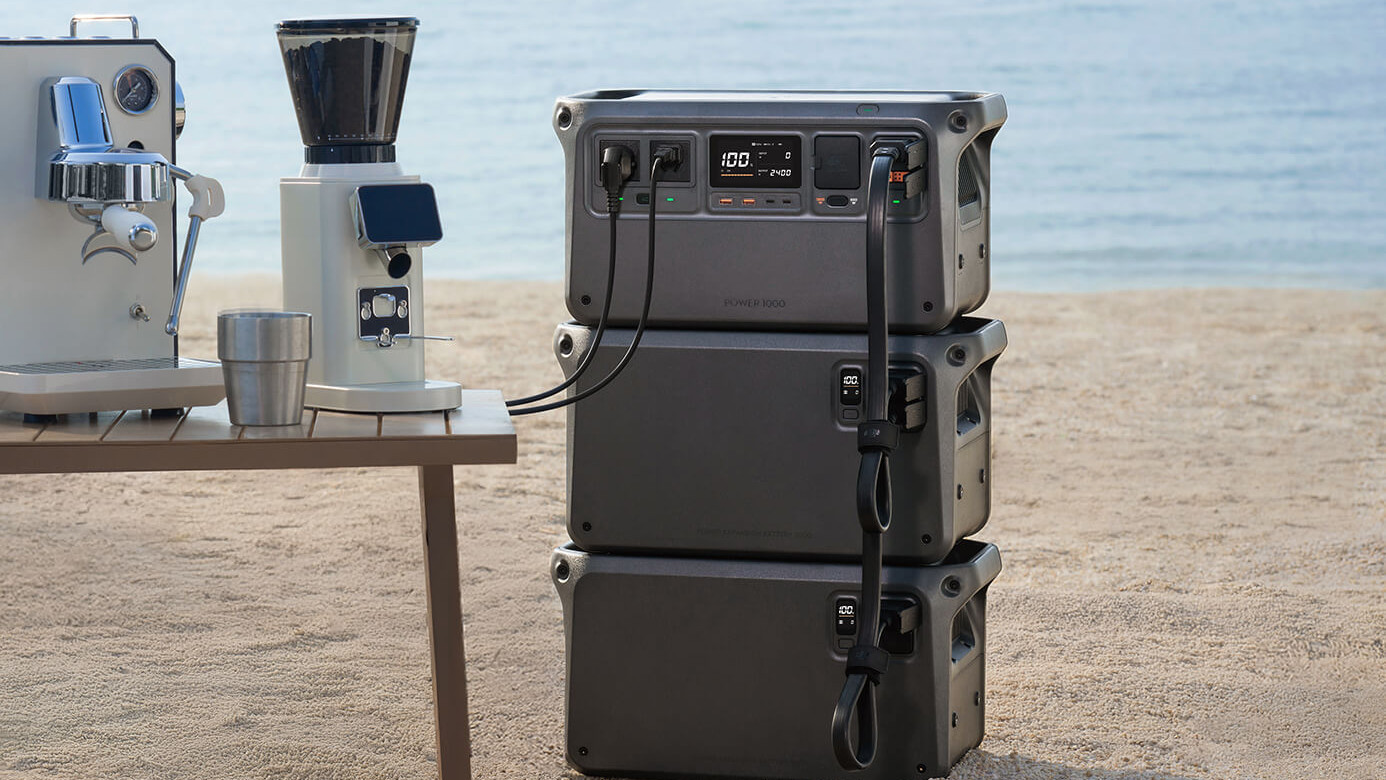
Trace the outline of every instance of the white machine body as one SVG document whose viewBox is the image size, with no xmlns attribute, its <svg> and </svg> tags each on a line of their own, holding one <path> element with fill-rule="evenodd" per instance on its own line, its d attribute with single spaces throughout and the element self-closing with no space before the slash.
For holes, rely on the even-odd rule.
<svg viewBox="0 0 1386 780">
<path fill-rule="evenodd" d="M 224 395 L 220 367 L 216 362 L 179 359 L 176 338 L 166 331 L 175 295 L 178 237 L 173 193 L 161 195 L 165 199 L 117 206 L 96 202 L 81 205 L 93 216 L 75 215 L 77 203 L 47 197 L 44 190 L 50 162 L 61 149 L 50 147 L 57 119 L 50 96 L 52 85 L 65 77 L 100 89 L 111 145 L 126 153 L 128 147 L 165 158 L 170 165 L 175 159 L 175 109 L 179 109 L 173 60 L 157 41 L 150 39 L 88 39 L 66 38 L 0 40 L 0 100 L 10 109 L 0 113 L 0 233 L 4 236 L 3 269 L 7 294 L 0 318 L 0 409 L 36 414 L 56 414 L 130 408 L 165 408 L 218 403 Z M 133 173 L 123 186 L 149 187 L 143 173 Z"/>
<path fill-rule="evenodd" d="M 403 174 L 397 162 L 370 163 L 305 164 L 300 176 L 280 179 L 284 308 L 308 312 L 314 317 L 312 359 L 309 363 L 305 406 L 355 412 L 408 412 L 453 409 L 462 402 L 459 383 L 426 380 L 424 364 L 424 300 L 419 245 L 408 246 L 413 270 L 398 277 L 390 276 L 378 250 L 363 247 L 358 237 L 354 199 L 359 187 L 377 185 L 419 185 L 419 177 Z M 403 324 L 392 329 L 390 339 L 363 334 L 363 321 L 392 320 Z"/>
</svg>

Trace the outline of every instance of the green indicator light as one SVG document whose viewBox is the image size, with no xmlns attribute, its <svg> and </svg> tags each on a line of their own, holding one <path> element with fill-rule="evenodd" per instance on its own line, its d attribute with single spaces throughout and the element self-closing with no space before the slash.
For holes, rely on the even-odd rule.
<svg viewBox="0 0 1386 780">
<path fill-rule="evenodd" d="M 666 201 L 669 202 L 674 202 L 675 198 L 673 197 L 666 197 Z"/>
<path fill-rule="evenodd" d="M 624 197 L 622 196 L 620 197 L 618 197 L 618 201 L 624 201 Z"/>
<path fill-rule="evenodd" d="M 899 199 L 893 199 L 891 203 L 899 205 L 902 201 Z"/>
</svg>

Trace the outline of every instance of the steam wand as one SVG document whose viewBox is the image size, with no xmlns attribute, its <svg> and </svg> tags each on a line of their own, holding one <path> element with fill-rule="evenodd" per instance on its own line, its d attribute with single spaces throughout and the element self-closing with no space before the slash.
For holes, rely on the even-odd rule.
<svg viewBox="0 0 1386 780">
<path fill-rule="evenodd" d="M 182 259 L 178 269 L 176 287 L 170 315 L 165 327 L 166 333 L 172 337 L 178 334 L 179 320 L 189 274 L 193 261 L 201 223 L 224 213 L 224 192 L 218 181 L 210 177 L 195 174 L 173 165 L 168 165 L 169 172 L 177 179 L 183 181 L 185 186 L 194 197 L 194 201 L 189 210 L 189 223 Z"/>
</svg>

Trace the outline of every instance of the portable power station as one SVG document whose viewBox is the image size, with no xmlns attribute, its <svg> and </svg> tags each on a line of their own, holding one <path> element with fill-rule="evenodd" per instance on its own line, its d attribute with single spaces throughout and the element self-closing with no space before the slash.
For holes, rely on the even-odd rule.
<svg viewBox="0 0 1386 780">
<path fill-rule="evenodd" d="M 634 325 L 641 310 L 647 245 L 644 216 L 655 206 L 659 218 L 655 289 L 648 319 L 651 327 L 829 330 L 862 330 L 866 325 L 864 256 L 867 172 L 876 146 L 894 145 L 905 151 L 893 166 L 889 208 L 890 330 L 895 334 L 936 332 L 984 302 L 989 290 L 990 147 L 1006 116 L 1005 100 L 999 94 L 960 92 L 601 90 L 558 99 L 553 123 L 566 155 L 566 292 L 568 309 L 578 323 L 596 325 L 604 302 L 609 256 L 607 196 L 600 178 L 602 152 L 614 145 L 628 148 L 635 168 L 619 202 L 615 281 L 609 323 Z M 652 187 L 650 160 L 670 146 L 679 150 L 679 163 Z"/>
<path fill-rule="evenodd" d="M 589 551 L 852 561 L 861 558 L 861 537 L 853 502 L 852 479 L 857 467 L 856 426 L 864 417 L 867 347 L 865 335 L 837 333 L 650 330 L 623 374 L 600 392 L 568 409 L 568 533 L 577 546 Z M 891 337 L 892 411 L 903 431 L 891 462 L 895 517 L 884 541 L 887 562 L 919 565 L 941 561 L 959 540 L 983 528 L 990 511 L 990 374 L 1007 341 L 1001 321 L 964 317 L 943 334 Z M 572 323 L 557 327 L 553 349 L 568 375 L 591 347 L 593 329 Z M 578 392 L 606 373 L 630 344 L 630 329 L 607 329 L 589 370 L 576 385 Z"/>
<path fill-rule="evenodd" d="M 881 734 L 877 758 L 866 770 L 846 771 L 835 761 L 827 730 L 847 653 L 853 643 L 860 597 L 859 567 L 847 564 L 603 555 L 566 547 L 556 550 L 549 568 L 565 613 L 567 673 L 567 757 L 574 766 L 589 775 L 683 778 L 740 778 L 759 780 L 889 780 L 941 776 L 983 737 L 986 589 L 1002 568 L 997 547 L 967 539 L 938 566 L 885 567 L 882 590 L 888 615 L 915 608 L 916 623 L 888 630 L 881 646 L 891 654 L 888 682 L 881 685 L 875 713 Z"/>
</svg>

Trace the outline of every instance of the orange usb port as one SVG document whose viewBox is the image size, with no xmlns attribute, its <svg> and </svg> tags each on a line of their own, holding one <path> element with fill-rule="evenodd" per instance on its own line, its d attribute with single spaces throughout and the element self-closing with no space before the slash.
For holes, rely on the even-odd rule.
<svg viewBox="0 0 1386 780">
<path fill-rule="evenodd" d="M 719 198 L 719 205 L 733 205 L 733 198 Z"/>
<path fill-rule="evenodd" d="M 754 205 L 756 201 L 754 198 L 742 198 L 742 205 Z"/>
</svg>

